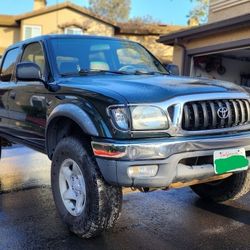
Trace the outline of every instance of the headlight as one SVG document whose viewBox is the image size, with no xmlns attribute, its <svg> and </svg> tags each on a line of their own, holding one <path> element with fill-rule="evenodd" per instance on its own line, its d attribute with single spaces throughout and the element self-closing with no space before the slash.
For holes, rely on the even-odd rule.
<svg viewBox="0 0 250 250">
<path fill-rule="evenodd" d="M 148 106 L 144 105 L 146 106 L 134 106 L 130 107 L 131 114 L 132 118 L 132 124 L 133 130 L 163 130 L 168 128 L 168 122 L 167 117 L 163 110 L 157 107 L 153 106 Z"/>
<path fill-rule="evenodd" d="M 117 107 L 116 108 L 112 108 L 108 109 L 110 110 L 113 122 L 116 128 L 123 130 L 128 130 L 129 128 L 129 121 L 128 112 L 127 108 L 123 107 Z"/>
<path fill-rule="evenodd" d="M 110 107 L 109 109 L 110 115 L 111 113 L 113 124 L 114 122 L 115 127 L 121 130 L 129 130 L 129 129 L 138 131 L 155 130 L 163 130 L 168 129 L 168 125 L 169 126 L 167 117 L 163 110 L 160 108 L 155 106 L 145 105 L 139 105 L 137 106 L 129 106 L 128 108 L 124 107 Z M 130 115 L 131 113 L 131 117 L 132 119 L 131 124 L 132 128 L 130 128 Z"/>
</svg>

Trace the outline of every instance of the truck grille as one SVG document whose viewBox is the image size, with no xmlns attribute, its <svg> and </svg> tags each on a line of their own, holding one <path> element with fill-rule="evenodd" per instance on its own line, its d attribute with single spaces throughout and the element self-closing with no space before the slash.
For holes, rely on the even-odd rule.
<svg viewBox="0 0 250 250">
<path fill-rule="evenodd" d="M 229 128 L 237 126 L 245 125 L 250 123 L 250 104 L 249 100 L 239 99 L 231 99 L 229 100 L 219 100 L 199 101 L 189 102 L 184 105 L 182 124 L 182 130 L 193 131 Z"/>
</svg>

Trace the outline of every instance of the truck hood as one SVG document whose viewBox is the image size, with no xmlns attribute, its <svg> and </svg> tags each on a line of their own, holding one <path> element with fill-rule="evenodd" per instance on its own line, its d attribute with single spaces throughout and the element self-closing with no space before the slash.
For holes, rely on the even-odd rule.
<svg viewBox="0 0 250 250">
<path fill-rule="evenodd" d="M 194 94 L 207 93 L 209 98 L 213 98 L 212 93 L 229 92 L 246 92 L 243 88 L 233 83 L 216 80 L 213 80 L 201 78 L 179 77 L 160 75 L 149 76 L 147 75 L 130 75 L 126 76 L 108 75 L 100 75 L 96 76 L 91 76 L 64 78 L 63 82 L 67 84 L 74 84 L 74 87 L 89 91 L 100 93 L 105 92 L 106 94 L 110 92 L 110 96 L 114 93 L 124 97 L 129 103 L 147 103 L 160 102 L 178 96 Z"/>
</svg>

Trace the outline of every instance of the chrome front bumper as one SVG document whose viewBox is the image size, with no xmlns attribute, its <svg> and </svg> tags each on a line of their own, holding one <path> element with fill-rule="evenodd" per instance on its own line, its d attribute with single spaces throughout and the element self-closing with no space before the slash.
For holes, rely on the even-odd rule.
<svg viewBox="0 0 250 250">
<path fill-rule="evenodd" d="M 185 137 L 165 138 L 123 141 L 93 141 L 92 146 L 97 162 L 104 177 L 109 183 L 124 186 L 149 187 L 165 187 L 170 185 L 171 183 L 181 181 L 186 182 L 198 179 L 208 178 L 214 176 L 213 164 L 204 162 L 202 165 L 188 166 L 180 163 L 181 160 L 193 157 L 209 156 L 213 156 L 214 151 L 218 150 L 241 147 L 245 148 L 246 152 L 250 151 L 250 132 L 236 133 L 238 134 L 191 137 Z M 157 164 L 159 169 L 156 176 L 148 178 L 130 178 L 127 171 L 129 167 L 141 165 L 152 165 Z"/>
</svg>

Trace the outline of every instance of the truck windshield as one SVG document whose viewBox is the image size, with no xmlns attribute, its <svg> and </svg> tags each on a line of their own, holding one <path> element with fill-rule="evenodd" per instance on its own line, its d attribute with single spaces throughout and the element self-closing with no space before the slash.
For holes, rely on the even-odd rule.
<svg viewBox="0 0 250 250">
<path fill-rule="evenodd" d="M 167 74 L 167 72 L 160 62 L 145 49 L 137 43 L 126 41 L 101 38 L 90 38 L 92 37 L 74 38 L 71 37 L 67 38 L 57 38 L 51 39 L 54 60 L 58 71 L 62 76 L 92 73 L 137 74 Z"/>
</svg>

